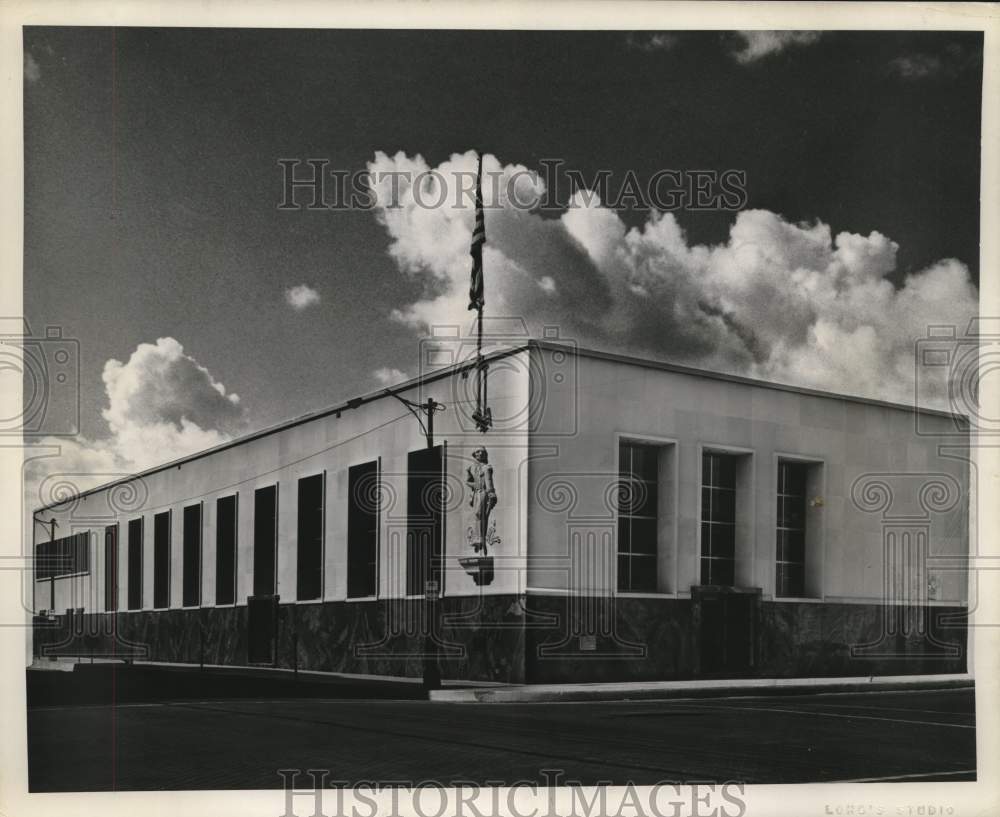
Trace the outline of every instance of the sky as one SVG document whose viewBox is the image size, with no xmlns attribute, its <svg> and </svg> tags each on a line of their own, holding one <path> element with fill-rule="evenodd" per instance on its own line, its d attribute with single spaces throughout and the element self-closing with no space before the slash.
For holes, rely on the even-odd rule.
<svg viewBox="0 0 1000 817">
<path fill-rule="evenodd" d="M 531 213 L 506 204 L 487 212 L 486 315 L 523 317 L 532 335 L 551 324 L 579 345 L 904 402 L 913 392 L 913 343 L 931 323 L 966 324 L 978 299 L 981 34 L 954 32 L 523 32 L 25 28 L 25 315 L 35 335 L 54 325 L 80 344 L 80 436 L 61 442 L 61 466 L 112 472 L 144 467 L 328 405 L 416 373 L 421 340 L 434 324 L 466 324 L 471 198 L 460 207 L 421 208 L 411 191 L 373 183 L 371 207 L 355 209 L 283 209 L 283 159 L 322 159 L 344 172 L 470 172 L 482 152 L 485 170 L 541 196 L 545 188 L 525 175 L 556 159 L 586 181 L 607 170 L 612 193 L 631 172 L 642 187 L 660 170 L 741 171 L 746 195 L 739 209 L 612 207 L 559 178 L 552 207 Z"/>
</svg>

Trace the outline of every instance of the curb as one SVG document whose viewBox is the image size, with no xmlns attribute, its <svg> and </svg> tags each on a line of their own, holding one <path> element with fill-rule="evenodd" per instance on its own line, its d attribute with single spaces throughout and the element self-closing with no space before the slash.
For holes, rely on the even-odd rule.
<svg viewBox="0 0 1000 817">
<path fill-rule="evenodd" d="M 922 675 L 918 676 L 895 676 L 836 678 L 723 680 L 605 683 L 597 684 L 531 685 L 500 687 L 472 687 L 461 689 L 443 689 L 430 691 L 430 700 L 449 703 L 506 703 L 665 700 L 684 698 L 783 695 L 801 695 L 840 692 L 864 692 L 974 688 L 974 678 L 970 675 Z"/>
</svg>

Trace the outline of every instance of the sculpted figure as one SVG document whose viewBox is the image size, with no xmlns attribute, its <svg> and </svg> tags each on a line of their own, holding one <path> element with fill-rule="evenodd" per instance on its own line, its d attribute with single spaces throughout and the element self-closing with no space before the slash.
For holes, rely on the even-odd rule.
<svg viewBox="0 0 1000 817">
<path fill-rule="evenodd" d="M 474 551 L 486 554 L 486 545 L 490 543 L 492 536 L 490 528 L 490 515 L 498 500 L 494 485 L 493 468 L 489 463 L 487 449 L 480 447 L 472 452 L 473 464 L 468 466 L 466 481 L 471 491 L 469 505 L 472 510 L 472 519 L 468 529 L 468 537 Z"/>
</svg>

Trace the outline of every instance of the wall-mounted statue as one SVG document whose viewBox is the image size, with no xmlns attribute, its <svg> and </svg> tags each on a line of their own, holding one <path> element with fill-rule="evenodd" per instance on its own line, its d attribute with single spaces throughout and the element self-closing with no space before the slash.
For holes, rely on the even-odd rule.
<svg viewBox="0 0 1000 817">
<path fill-rule="evenodd" d="M 468 466 L 466 481 L 470 488 L 471 494 L 469 504 L 471 511 L 467 532 L 468 542 L 475 552 L 487 556 L 487 546 L 496 546 L 501 540 L 496 534 L 495 520 L 491 520 L 492 509 L 496 506 L 498 499 L 494 484 L 493 467 L 489 463 L 487 450 L 482 446 L 472 451 L 473 464 Z"/>
</svg>

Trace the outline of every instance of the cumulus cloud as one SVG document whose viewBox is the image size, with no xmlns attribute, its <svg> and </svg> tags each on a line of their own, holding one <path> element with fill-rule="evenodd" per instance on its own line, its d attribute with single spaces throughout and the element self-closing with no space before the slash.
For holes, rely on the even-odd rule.
<svg viewBox="0 0 1000 817">
<path fill-rule="evenodd" d="M 818 31 L 747 31 L 737 32 L 741 43 L 740 47 L 733 51 L 733 55 L 738 62 L 745 64 L 751 63 L 769 56 L 775 55 L 791 47 L 808 45 L 817 42 L 822 33 Z"/>
<path fill-rule="evenodd" d="M 403 371 L 396 368 L 383 367 L 373 371 L 373 377 L 381 384 L 387 386 L 402 382 L 410 379 L 410 375 Z"/>
<path fill-rule="evenodd" d="M 286 289 L 285 294 L 285 300 L 292 308 L 298 311 L 303 310 L 312 305 L 318 304 L 321 300 L 318 291 L 305 284 L 301 284 Z"/>
<path fill-rule="evenodd" d="M 125 363 L 109 359 L 102 374 L 110 406 L 101 413 L 109 425 L 119 451 L 125 459 L 138 463 L 151 457 L 153 463 L 179 456 L 217 444 L 227 439 L 230 431 L 240 425 L 244 416 L 238 394 L 229 392 L 172 337 L 159 338 L 155 344 L 140 344 Z"/>
<path fill-rule="evenodd" d="M 736 216 L 726 241 L 714 246 L 690 244 L 672 213 L 653 213 L 642 226 L 630 228 L 593 194 L 578 193 L 559 219 L 544 218 L 508 204 L 485 211 L 487 239 L 485 254 L 487 314 L 523 318 L 535 336 L 545 325 L 560 325 L 563 336 L 591 346 L 804 386 L 901 401 L 912 400 L 914 392 L 914 341 L 926 335 L 928 325 L 952 323 L 963 329 L 977 310 L 978 294 L 965 264 L 946 258 L 893 284 L 898 244 L 875 229 L 865 235 L 834 231 L 824 222 L 794 224 L 767 210 L 745 210 Z M 375 185 L 376 214 L 390 237 L 389 251 L 402 273 L 422 286 L 422 297 L 390 313 L 393 319 L 425 334 L 435 325 L 468 325 L 469 248 L 474 214 L 471 196 L 438 208 L 419 207 L 405 184 L 392 204 L 385 188 Z M 484 198 L 491 200 L 490 184 L 512 180 L 542 188 L 540 178 L 521 175 L 522 165 L 501 165 L 494 156 L 484 156 Z M 376 154 L 368 169 L 374 173 L 401 171 L 413 177 L 430 169 L 421 156 Z M 436 169 L 444 179 L 475 170 L 475 153 L 453 156 Z M 943 398 L 946 386 L 942 381 L 930 397 Z"/>
<path fill-rule="evenodd" d="M 206 368 L 184 352 L 183 346 L 171 337 L 157 339 L 156 344 L 140 343 L 126 364 L 112 358 L 105 364 L 103 379 L 109 400 L 109 408 L 102 412 L 114 433 L 131 426 L 166 423 L 179 428 L 188 423 L 208 427 L 226 427 L 241 416 L 239 395 L 227 391 L 224 385 L 216 380 Z"/>
<path fill-rule="evenodd" d="M 46 493 L 46 476 L 54 474 L 67 475 L 69 483 L 81 490 L 226 442 L 245 425 L 245 412 L 238 395 L 229 391 L 173 338 L 165 336 L 152 343 L 140 343 L 125 363 L 113 359 L 104 364 L 103 379 L 108 403 L 101 416 L 108 422 L 109 435 L 102 438 L 42 438 L 29 460 L 25 474 L 28 506 L 34 507 L 52 500 Z"/>
</svg>

